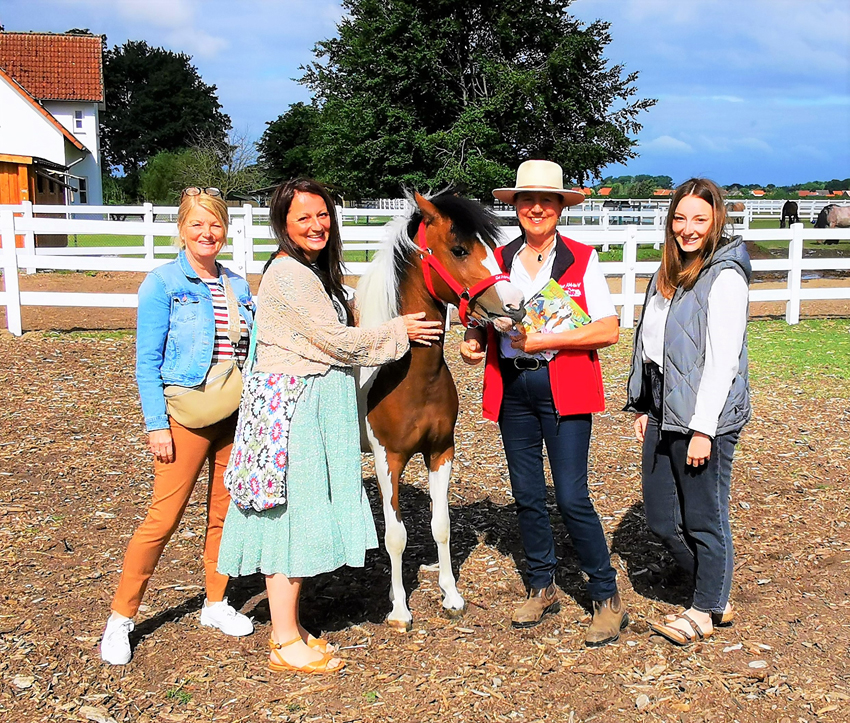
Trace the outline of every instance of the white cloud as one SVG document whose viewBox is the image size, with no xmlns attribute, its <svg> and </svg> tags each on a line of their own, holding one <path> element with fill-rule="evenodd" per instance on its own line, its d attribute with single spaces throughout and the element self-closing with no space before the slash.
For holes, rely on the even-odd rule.
<svg viewBox="0 0 850 723">
<path fill-rule="evenodd" d="M 67 5 L 79 4 L 97 6 L 100 11 L 107 14 L 117 14 L 126 19 L 137 22 L 146 23 L 165 28 L 177 28 L 193 24 L 198 4 L 197 0 L 78 0 L 71 0 Z"/>
<path fill-rule="evenodd" d="M 745 102 L 743 98 L 735 96 L 727 95 L 719 95 L 715 96 L 711 96 L 710 100 L 725 102 L 734 103 L 741 103 Z"/>
<path fill-rule="evenodd" d="M 685 142 L 668 135 L 662 135 L 650 141 L 639 143 L 641 150 L 648 151 L 677 154 L 694 153 L 693 147 Z"/>
<path fill-rule="evenodd" d="M 190 28 L 182 28 L 168 34 L 170 45 L 181 52 L 207 59 L 214 58 L 222 51 L 229 47 L 231 43 L 227 39 L 213 36 L 202 30 Z"/>
</svg>

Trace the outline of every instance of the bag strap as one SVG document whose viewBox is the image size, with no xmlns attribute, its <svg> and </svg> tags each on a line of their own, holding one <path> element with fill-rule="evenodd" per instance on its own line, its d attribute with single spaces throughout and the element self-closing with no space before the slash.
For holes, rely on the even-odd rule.
<svg viewBox="0 0 850 723">
<path fill-rule="evenodd" d="M 256 354 L 257 336 L 258 324 L 256 315 L 255 315 L 250 335 L 250 342 L 247 357 L 243 365 L 243 373 L 249 376 L 252 372 Z"/>
<path fill-rule="evenodd" d="M 235 348 L 241 338 L 241 315 L 239 314 L 238 305 L 236 298 L 229 281 L 226 270 L 222 269 L 222 278 L 226 299 L 228 314 L 228 337 L 235 350 Z"/>
</svg>

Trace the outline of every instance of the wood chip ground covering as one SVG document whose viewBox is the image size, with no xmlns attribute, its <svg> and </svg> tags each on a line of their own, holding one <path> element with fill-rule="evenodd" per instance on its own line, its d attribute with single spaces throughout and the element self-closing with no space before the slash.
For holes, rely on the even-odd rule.
<svg viewBox="0 0 850 723">
<path fill-rule="evenodd" d="M 133 335 L 93 338 L 31 333 L 19 339 L 0 337 L 0 721 L 337 721 L 642 721 L 795 723 L 850 720 L 850 538 L 847 491 L 850 401 L 814 384 L 754 383 L 755 418 L 743 434 L 735 458 L 732 502 L 736 565 L 732 595 L 739 613 L 735 626 L 692 648 L 678 649 L 649 638 L 646 621 L 687 602 L 685 589 L 658 542 L 646 530 L 641 502 L 638 450 L 622 407 L 631 335 L 603 355 L 610 412 L 595 417 L 590 480 L 633 622 L 618 644 L 591 651 L 581 645 L 589 615 L 580 572 L 551 498 L 551 510 L 563 562 L 557 580 L 566 593 L 562 611 L 531 631 L 514 631 L 508 620 L 524 593 L 520 545 L 497 428 L 479 416 L 481 370 L 464 367 L 456 354 L 460 331 L 453 327 L 447 346 L 461 397 L 457 460 L 450 493 L 454 567 L 469 611 L 454 622 L 441 615 L 435 547 L 429 532 L 427 488 L 421 463 L 410 466 L 402 498 L 409 536 L 404 575 L 415 620 L 410 634 L 397 634 L 381 623 L 389 608 L 388 558 L 383 549 L 370 553 L 364 570 L 344 570 L 308 581 L 302 606 L 305 624 L 338 644 L 349 664 L 341 675 L 309 678 L 268 672 L 265 663 L 270 614 L 259 576 L 233 582 L 230 601 L 255 619 L 256 634 L 236 640 L 199 625 L 205 495 L 200 484 L 152 579 L 132 640 L 136 649 L 131 665 L 113 668 L 100 663 L 97 647 L 128 539 L 145 512 L 153 477 L 133 376 Z M 381 534 L 380 509 L 370 457 L 364 457 L 364 478 Z"/>
</svg>

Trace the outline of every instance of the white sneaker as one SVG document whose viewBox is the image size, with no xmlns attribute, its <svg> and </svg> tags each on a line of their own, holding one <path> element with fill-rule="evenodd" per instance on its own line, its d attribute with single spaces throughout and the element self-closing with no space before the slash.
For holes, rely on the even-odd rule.
<svg viewBox="0 0 850 723">
<path fill-rule="evenodd" d="M 246 616 L 236 611 L 233 607 L 229 605 L 226 596 L 222 601 L 210 604 L 205 600 L 200 617 L 201 625 L 217 628 L 227 635 L 239 637 L 251 634 L 254 630 L 252 621 Z"/>
<path fill-rule="evenodd" d="M 132 654 L 129 639 L 129 633 L 135 629 L 132 619 L 123 617 L 117 618 L 110 614 L 101 642 L 100 651 L 102 661 L 112 665 L 125 665 L 131 660 Z"/>
</svg>

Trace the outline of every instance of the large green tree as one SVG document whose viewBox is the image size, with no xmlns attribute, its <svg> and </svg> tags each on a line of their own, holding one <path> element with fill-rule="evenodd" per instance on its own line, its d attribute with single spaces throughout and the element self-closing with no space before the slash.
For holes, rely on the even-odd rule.
<svg viewBox="0 0 850 723">
<path fill-rule="evenodd" d="M 260 164 L 270 178 L 274 180 L 285 180 L 298 176 L 314 176 L 316 171 L 313 161 L 313 134 L 318 121 L 318 110 L 313 106 L 299 102 L 291 105 L 288 111 L 273 121 L 267 123 L 267 127 L 257 145 Z"/>
<path fill-rule="evenodd" d="M 195 138 L 208 137 L 224 140 L 230 125 L 229 117 L 223 113 L 216 95 L 216 86 L 203 83 L 189 56 L 149 46 L 144 41 L 129 41 L 104 52 L 103 64 L 105 93 L 105 109 L 100 115 L 103 156 L 110 167 L 122 166 L 126 174 L 135 175 L 149 158 L 161 151 L 172 151 L 191 146 Z"/>
<path fill-rule="evenodd" d="M 433 0 L 427 4 L 411 0 L 342 0 L 346 14 L 338 26 L 338 37 L 319 42 L 314 49 L 316 61 L 306 67 L 301 81 L 310 88 L 321 114 L 313 136 L 313 158 L 319 177 L 357 195 L 397 194 L 401 186 L 461 185 L 484 198 L 494 186 L 510 183 L 518 163 L 529 158 L 547 158 L 561 163 L 570 178 L 581 183 L 608 164 L 634 158 L 635 135 L 641 127 L 637 117 L 656 102 L 650 99 L 635 99 L 637 72 L 626 73 L 622 65 L 609 65 L 602 52 L 610 40 L 609 23 L 598 21 L 586 26 L 566 13 L 571 0 Z"/>
</svg>

